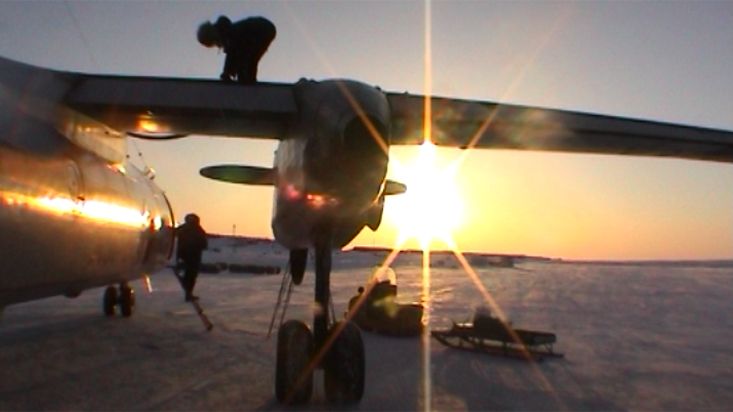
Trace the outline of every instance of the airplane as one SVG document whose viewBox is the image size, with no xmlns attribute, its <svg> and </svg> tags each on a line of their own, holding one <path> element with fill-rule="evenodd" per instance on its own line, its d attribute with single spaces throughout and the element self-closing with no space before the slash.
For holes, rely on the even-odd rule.
<svg viewBox="0 0 733 412">
<path fill-rule="evenodd" d="M 75 293 L 80 288 L 128 279 L 106 265 L 116 263 L 141 270 L 153 268 L 138 266 L 141 254 L 157 262 L 161 251 L 169 247 L 172 215 L 163 194 L 134 169 L 120 170 L 119 148 L 126 135 L 143 139 L 173 140 L 199 135 L 279 140 L 272 169 L 239 165 L 214 165 L 199 170 L 202 176 L 235 184 L 272 185 L 275 193 L 271 224 L 275 240 L 288 249 L 291 281 L 299 285 L 304 278 L 309 249 L 315 252 L 315 303 L 312 328 L 299 320 L 289 320 L 279 326 L 274 391 L 279 402 L 293 404 L 309 402 L 312 394 L 314 367 L 323 369 L 325 395 L 331 403 L 356 403 L 363 397 L 366 371 L 363 341 L 359 329 L 348 320 L 336 321 L 329 312 L 332 251 L 347 245 L 365 226 L 375 231 L 380 225 L 385 197 L 405 192 L 405 185 L 385 179 L 390 145 L 421 145 L 425 139 L 425 116 L 428 112 L 433 145 L 475 149 L 533 150 L 676 158 L 733 163 L 733 131 L 722 130 L 553 109 L 390 92 L 353 80 L 339 79 L 246 85 L 210 80 L 85 74 L 51 70 L 0 58 L 0 95 L 3 136 L 0 169 L 3 254 L 15 247 L 17 259 L 33 257 L 36 249 L 44 260 L 24 263 L 14 261 L 2 280 L 2 296 L 29 299 L 50 293 Z M 135 228 L 113 229 L 113 223 L 85 217 L 85 202 L 101 199 L 134 211 Z M 66 254 L 57 254 L 55 248 L 90 248 L 94 246 L 127 253 L 123 257 L 90 253 L 66 263 Z M 46 290 L 48 268 L 58 276 L 57 288 Z M 99 263 L 79 275 L 74 271 L 94 259 Z M 124 188 L 150 194 L 123 197 Z M 65 208 L 44 210 L 46 204 L 69 205 Z M 151 252 L 140 252 L 146 242 L 152 242 Z M 25 289 L 15 287 L 23 273 Z M 109 233 L 104 239 L 94 240 L 97 232 Z M 49 174 L 61 179 L 47 184 Z"/>
</svg>

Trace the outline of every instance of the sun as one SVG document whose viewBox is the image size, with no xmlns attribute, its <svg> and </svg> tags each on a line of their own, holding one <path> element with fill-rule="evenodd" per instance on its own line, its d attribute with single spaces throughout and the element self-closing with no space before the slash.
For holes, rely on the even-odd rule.
<svg viewBox="0 0 733 412">
<path fill-rule="evenodd" d="M 427 142 L 419 147 L 417 156 L 408 163 L 394 162 L 394 179 L 406 184 L 408 190 L 404 194 L 390 197 L 387 212 L 389 217 L 398 229 L 398 245 L 416 239 L 424 251 L 432 244 L 439 243 L 447 245 L 451 243 L 452 234 L 463 222 L 464 205 L 456 179 L 457 168 L 455 163 L 445 166 L 439 165 L 435 144 Z"/>
</svg>

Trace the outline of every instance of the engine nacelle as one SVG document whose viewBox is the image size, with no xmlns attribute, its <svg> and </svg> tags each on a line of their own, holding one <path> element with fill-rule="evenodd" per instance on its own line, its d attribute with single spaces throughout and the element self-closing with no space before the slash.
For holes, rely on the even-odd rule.
<svg viewBox="0 0 733 412">
<path fill-rule="evenodd" d="M 304 170 L 308 178 L 309 187 L 305 190 L 338 195 L 364 203 L 366 197 L 370 202 L 376 198 L 386 173 L 388 158 L 389 106 L 385 95 L 378 89 L 358 82 L 341 80 L 322 82 L 300 82 L 295 89 L 301 115 L 299 132 L 307 136 Z"/>
<path fill-rule="evenodd" d="M 299 111 L 299 117 L 294 128 L 278 147 L 275 163 L 278 190 L 273 221 L 273 231 L 278 239 L 308 237 L 318 220 L 331 219 L 338 233 L 334 233 L 334 243 L 341 244 L 349 241 L 370 221 L 374 222 L 374 206 L 379 202 L 380 192 L 387 172 L 390 122 L 389 103 L 384 93 L 375 87 L 349 80 L 330 80 L 325 82 L 302 81 L 297 84 L 294 91 Z M 292 242 L 291 247 L 304 247 L 304 242 Z M 299 216 L 298 221 L 287 220 L 288 216 Z M 287 209 L 289 213 L 277 213 Z"/>
</svg>

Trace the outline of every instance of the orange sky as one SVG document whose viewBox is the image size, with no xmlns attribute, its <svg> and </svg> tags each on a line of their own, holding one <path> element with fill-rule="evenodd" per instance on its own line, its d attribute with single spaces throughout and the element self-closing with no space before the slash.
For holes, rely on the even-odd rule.
<svg viewBox="0 0 733 412">
<path fill-rule="evenodd" d="M 707 187 L 679 181 L 679 169 L 683 170 L 689 180 L 694 181 L 696 175 L 718 172 L 721 179 L 731 181 L 733 172 L 726 167 L 698 162 L 637 158 L 631 159 L 614 156 L 557 154 L 503 151 L 485 151 L 470 156 L 460 169 L 456 181 L 465 209 L 461 224 L 452 236 L 461 250 L 533 254 L 554 257 L 594 259 L 715 258 L 730 257 L 733 243 L 733 230 L 720 230 L 733 227 L 733 202 L 729 192 L 709 191 Z M 397 222 L 392 218 L 388 199 L 384 228 L 375 234 L 364 231 L 356 240 L 357 244 L 388 243 L 389 238 L 395 238 Z M 441 154 L 447 159 L 456 159 L 460 152 L 456 150 L 442 150 Z M 657 174 L 648 173 L 649 162 L 662 171 Z M 436 242 L 435 248 L 444 248 L 441 242 Z M 397 152 L 409 151 L 403 148 L 393 150 Z"/>
<path fill-rule="evenodd" d="M 733 247 L 733 192 L 709 188 L 708 180 L 733 182 L 733 170 L 725 165 L 704 162 L 594 155 L 558 154 L 491 150 L 471 153 L 459 169 L 454 181 L 463 205 L 461 223 L 452 236 L 461 250 L 527 254 L 552 257 L 592 259 L 657 259 L 730 258 Z M 236 185 L 208 180 L 198 175 L 198 168 L 208 165 L 228 162 L 269 166 L 256 158 L 271 157 L 275 142 L 257 140 L 205 139 L 204 152 L 182 158 L 175 153 L 186 153 L 189 146 L 200 147 L 201 137 L 177 141 L 173 149 L 170 142 L 136 143 L 144 147 L 145 159 L 160 170 L 156 181 L 167 191 L 178 217 L 193 211 L 201 214 L 207 231 L 231 235 L 234 223 L 238 235 L 272 237 L 269 222 L 272 203 L 272 188 Z M 393 204 L 400 201 L 399 195 L 387 199 L 383 224 L 377 232 L 366 229 L 354 240 L 357 245 L 394 246 L 399 236 L 399 226 Z M 391 148 L 393 162 L 409 166 L 417 156 L 418 148 Z M 436 166 L 442 170 L 461 156 L 461 150 L 439 148 Z M 391 165 L 388 177 L 399 180 L 403 177 Z M 419 243 L 413 240 L 404 246 L 418 249 Z M 442 242 L 436 241 L 432 248 L 447 248 Z M 205 212 L 214 208 L 216 213 Z"/>
</svg>

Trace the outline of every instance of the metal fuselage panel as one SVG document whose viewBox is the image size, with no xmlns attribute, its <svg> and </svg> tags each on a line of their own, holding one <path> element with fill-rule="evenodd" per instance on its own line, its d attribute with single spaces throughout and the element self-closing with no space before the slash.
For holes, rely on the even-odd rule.
<svg viewBox="0 0 733 412">
<path fill-rule="evenodd" d="M 299 118 L 290 134 L 279 144 L 275 157 L 276 176 L 272 224 L 273 233 L 278 242 L 291 249 L 312 248 L 315 239 L 326 226 L 332 233 L 331 245 L 336 248 L 342 247 L 354 238 L 367 223 L 369 214 L 375 208 L 381 208 L 380 198 L 388 161 L 389 106 L 385 96 L 380 90 L 358 82 L 337 80 L 324 82 L 300 81 L 295 88 L 296 101 L 299 107 Z"/>
<path fill-rule="evenodd" d="M 53 98 L 64 85 L 64 80 L 44 75 L 40 81 L 32 76 L 24 79 L 35 92 L 28 95 L 19 95 L 0 83 L 0 262 L 0 306 L 60 294 L 75 296 L 85 289 L 134 279 L 161 268 L 167 260 L 173 244 L 173 215 L 163 192 L 136 168 L 110 159 L 124 159 L 124 137 L 111 134 L 102 126 L 58 104 Z M 38 90 L 47 86 L 50 92 L 46 100 Z"/>
</svg>

